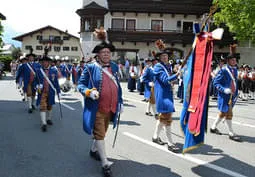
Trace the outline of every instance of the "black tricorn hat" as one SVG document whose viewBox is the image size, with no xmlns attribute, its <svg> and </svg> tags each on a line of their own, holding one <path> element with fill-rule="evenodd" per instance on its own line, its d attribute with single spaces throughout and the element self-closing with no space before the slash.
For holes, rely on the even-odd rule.
<svg viewBox="0 0 255 177">
<path fill-rule="evenodd" d="M 19 61 L 22 61 L 27 60 L 29 59 L 24 56 L 20 56 Z"/>
<path fill-rule="evenodd" d="M 165 49 L 156 53 L 155 58 L 160 58 L 158 57 L 162 54 L 166 54 L 171 55 L 172 51 L 169 50 L 169 49 Z"/>
<path fill-rule="evenodd" d="M 229 59 L 236 58 L 236 55 L 234 54 L 230 54 L 226 57 L 227 61 Z"/>
<path fill-rule="evenodd" d="M 49 48 L 47 47 L 44 48 L 44 53 L 41 59 L 39 60 L 42 61 L 53 61 L 49 56 L 48 58 L 48 54 Z"/>
<path fill-rule="evenodd" d="M 107 48 L 112 52 L 116 51 L 115 50 L 115 46 L 110 43 L 108 43 L 105 41 L 102 42 L 96 46 L 95 47 L 92 52 L 93 53 L 99 53 L 100 51 L 101 50 L 105 48 Z"/>
<path fill-rule="evenodd" d="M 152 57 L 151 61 L 153 61 L 157 60 L 158 62 L 158 58 L 154 57 Z"/>
<path fill-rule="evenodd" d="M 32 47 L 28 50 L 30 50 L 30 53 L 26 55 L 26 57 L 30 57 L 31 56 L 36 57 L 35 53 L 34 55 L 33 52 L 33 48 Z"/>
</svg>

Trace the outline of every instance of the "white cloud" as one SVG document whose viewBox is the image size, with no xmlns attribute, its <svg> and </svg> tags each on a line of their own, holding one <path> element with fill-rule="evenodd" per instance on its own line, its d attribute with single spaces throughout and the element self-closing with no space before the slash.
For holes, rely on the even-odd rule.
<svg viewBox="0 0 255 177">
<path fill-rule="evenodd" d="M 1 3 L 0 10 L 1 13 L 7 17 L 6 21 L 2 21 L 3 25 L 7 25 L 16 31 L 21 34 L 29 32 L 45 26 L 50 25 L 64 31 L 66 30 L 70 33 L 78 37 L 80 37 L 78 33 L 80 28 L 80 17 L 74 12 L 78 9 L 82 7 L 82 0 L 21 0 L 3 0 L 6 2 Z"/>
</svg>

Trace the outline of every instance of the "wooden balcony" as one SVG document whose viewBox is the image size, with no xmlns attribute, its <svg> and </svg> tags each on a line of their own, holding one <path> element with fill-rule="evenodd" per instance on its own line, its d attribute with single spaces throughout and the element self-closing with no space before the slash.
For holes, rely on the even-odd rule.
<svg viewBox="0 0 255 177">
<path fill-rule="evenodd" d="M 53 44 L 57 44 L 62 45 L 63 44 L 63 40 L 59 39 L 52 39 L 54 40 L 47 39 L 43 39 L 38 41 L 40 42 L 38 43 L 43 44 L 49 44 L 49 43 Z"/>
<path fill-rule="evenodd" d="M 157 31 L 150 29 L 131 29 L 133 30 L 127 29 L 123 29 L 109 28 L 107 32 L 108 32 L 108 37 L 111 42 L 134 42 L 134 43 L 138 42 L 142 42 L 149 43 L 154 42 L 159 39 L 162 39 L 165 43 L 174 44 L 190 45 L 193 43 L 194 35 L 192 32 L 185 32 L 173 30 L 165 30 Z M 233 34 L 232 36 L 229 32 L 225 32 L 223 36 L 223 40 L 219 41 L 215 41 L 215 45 L 217 45 L 221 47 L 228 46 L 233 40 Z"/>
<path fill-rule="evenodd" d="M 134 30 L 126 29 L 114 29 L 110 28 L 112 29 L 108 29 L 108 36 L 110 41 L 115 42 L 143 42 L 147 43 L 154 42 L 159 39 L 162 39 L 165 43 L 178 44 L 192 44 L 193 38 L 194 38 L 194 34 L 190 32 L 187 32 L 183 33 L 179 31 L 175 31 L 165 30 L 157 31 L 150 29 L 132 29 Z"/>
</svg>

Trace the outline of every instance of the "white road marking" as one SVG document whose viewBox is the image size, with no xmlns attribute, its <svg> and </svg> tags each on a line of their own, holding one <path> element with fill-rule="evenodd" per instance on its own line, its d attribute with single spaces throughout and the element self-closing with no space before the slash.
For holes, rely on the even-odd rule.
<svg viewBox="0 0 255 177">
<path fill-rule="evenodd" d="M 150 141 L 146 140 L 128 132 L 123 132 L 124 135 L 141 142 L 168 153 L 170 154 L 178 157 L 196 164 L 205 166 L 206 167 L 210 168 L 233 177 L 247 177 L 239 173 L 226 169 L 221 167 L 202 160 L 198 159 L 186 154 L 177 154 L 167 150 L 166 147 L 158 145 Z"/>
<path fill-rule="evenodd" d="M 62 102 L 61 101 L 60 99 L 60 104 L 65 107 L 73 111 L 76 109 Z M 59 100 L 58 99 L 54 99 L 56 100 L 54 101 L 59 103 Z"/>
<path fill-rule="evenodd" d="M 61 102 L 60 104 L 69 109 L 73 111 L 76 109 L 66 104 Z"/>
<path fill-rule="evenodd" d="M 236 121 L 232 121 L 234 125 L 235 124 L 241 126 L 252 128 L 255 128 L 255 125 L 253 125 L 249 124 Z M 136 98 L 133 99 L 125 97 L 122 98 L 125 100 L 126 100 L 142 104 L 147 104 L 147 103 L 137 100 L 134 99 Z M 211 116 L 208 116 L 209 120 L 210 119 L 214 120 L 217 119 Z"/>
</svg>

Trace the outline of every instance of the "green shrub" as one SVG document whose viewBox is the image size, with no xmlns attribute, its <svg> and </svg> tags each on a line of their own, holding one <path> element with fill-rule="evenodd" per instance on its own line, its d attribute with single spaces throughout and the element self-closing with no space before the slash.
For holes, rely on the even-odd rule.
<svg viewBox="0 0 255 177">
<path fill-rule="evenodd" d="M 13 59 L 11 55 L 0 55 L 0 61 L 4 63 L 5 67 L 4 65 L 4 70 L 6 71 L 10 71 L 10 64 Z"/>
</svg>

